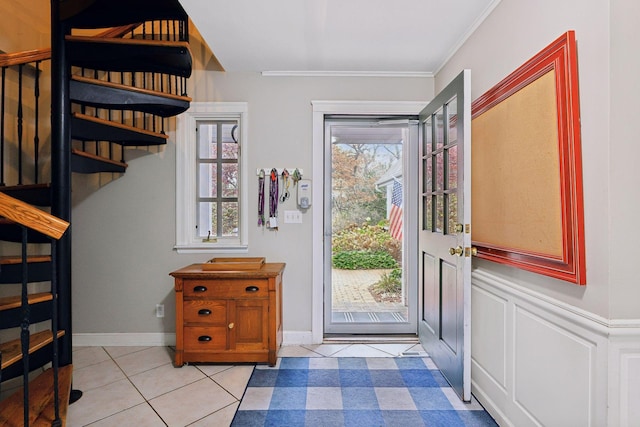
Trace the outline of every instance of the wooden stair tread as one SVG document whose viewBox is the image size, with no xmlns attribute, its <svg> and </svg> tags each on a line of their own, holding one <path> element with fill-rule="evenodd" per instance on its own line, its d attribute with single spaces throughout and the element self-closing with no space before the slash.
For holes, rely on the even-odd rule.
<svg viewBox="0 0 640 427">
<path fill-rule="evenodd" d="M 9 366 L 21 360 L 22 358 L 20 339 L 16 339 L 0 344 L 0 351 L 2 354 L 2 364 L 0 369 L 4 369 Z M 30 337 L 29 354 L 30 354 L 42 348 L 53 341 L 53 336 L 52 331 L 48 330 L 31 334 Z M 58 331 L 58 339 L 66 333 L 63 331 Z"/>
<path fill-rule="evenodd" d="M 192 72 L 193 58 L 187 41 L 155 40 L 131 38 L 107 38 L 70 35 L 65 37 L 67 58 L 71 66 L 106 71 L 133 72 L 153 72 L 178 76 L 186 78 L 190 76 Z"/>
<path fill-rule="evenodd" d="M 82 76 L 72 76 L 72 80 L 85 83 L 129 91 L 149 95 L 188 102 L 192 101 L 191 97 L 173 94 L 141 88 L 121 84 Z"/>
<path fill-rule="evenodd" d="M 21 243 L 22 241 L 22 232 L 20 224 L 10 219 L 6 218 L 0 217 L 0 240 L 5 241 Z M 29 243 L 49 243 L 51 242 L 50 238 L 40 232 L 28 229 L 27 238 Z"/>
<path fill-rule="evenodd" d="M 51 183 L 41 183 L 39 184 L 27 184 L 7 186 L 0 186 L 0 192 L 9 193 L 15 191 L 25 190 L 38 189 L 51 189 Z"/>
<path fill-rule="evenodd" d="M 55 414 L 54 403 L 53 374 L 53 369 L 48 369 L 29 383 L 29 426 L 51 426 Z M 0 426 L 22 426 L 24 421 L 23 402 L 23 388 L 20 389 L 0 403 Z M 63 426 L 66 425 L 66 421 L 72 378 L 72 365 L 70 364 L 59 368 L 58 372 L 59 408 L 59 415 Z"/>
<path fill-rule="evenodd" d="M 22 260 L 21 256 L 0 256 L 0 265 L 10 265 L 21 264 Z M 53 259 L 48 255 L 36 255 L 34 256 L 27 256 L 27 263 L 49 262 Z"/>
<path fill-rule="evenodd" d="M 117 161 L 104 157 L 90 153 L 77 149 L 72 149 L 72 154 L 79 156 L 88 158 L 94 160 L 119 166 L 127 168 L 125 167 L 129 166 L 126 163 Z"/>
<path fill-rule="evenodd" d="M 101 44 L 120 45 L 130 45 L 154 47 L 177 47 L 189 50 L 189 43 L 182 41 L 157 40 L 149 39 L 127 38 L 100 37 L 89 36 L 67 35 L 65 39 L 71 42 L 83 42 L 96 44 L 103 43 Z"/>
<path fill-rule="evenodd" d="M 23 184 L 7 186 L 0 186 L 0 192 L 1 192 L 29 204 L 37 206 L 50 206 L 51 204 L 52 189 L 50 183 L 41 183 L 37 184 Z"/>
<path fill-rule="evenodd" d="M 163 139 L 168 140 L 168 135 L 150 131 L 144 129 L 138 128 L 124 124 L 103 119 L 87 115 L 80 113 L 76 112 L 72 114 L 76 118 L 106 125 L 116 128 L 127 130 L 129 131 L 152 136 Z M 121 165 L 121 162 L 115 162 L 116 164 Z M 96 156 L 97 158 L 102 159 L 102 157 Z"/>
<path fill-rule="evenodd" d="M 154 0 L 152 8 L 147 0 L 68 0 L 60 3 L 60 19 L 67 22 L 74 28 L 101 28 L 117 26 L 139 21 L 188 19 L 178 0 Z"/>
<path fill-rule="evenodd" d="M 21 305 L 21 295 L 13 295 L 15 296 L 0 297 L 0 311 L 2 311 L 20 307 Z M 44 292 L 40 293 L 28 294 L 28 300 L 30 305 L 36 304 L 42 302 L 49 301 L 53 299 L 53 295 L 49 292 Z"/>
</svg>

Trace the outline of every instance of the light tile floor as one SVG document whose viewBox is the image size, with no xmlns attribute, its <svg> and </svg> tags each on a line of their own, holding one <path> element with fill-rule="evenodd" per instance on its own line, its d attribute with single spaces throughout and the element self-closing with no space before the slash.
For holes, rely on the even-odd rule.
<svg viewBox="0 0 640 427">
<path fill-rule="evenodd" d="M 173 367 L 173 349 L 168 347 L 75 347 L 73 353 L 74 375 L 73 388 L 83 392 L 82 398 L 68 408 L 67 427 L 133 426 L 140 427 L 184 426 L 199 427 L 211 426 L 221 427 L 230 425 L 253 369 L 253 364 L 226 365 L 216 364 L 204 364 L 188 365 L 178 368 Z M 366 344 L 334 343 L 315 345 L 281 347 L 279 357 L 394 357 L 406 351 L 424 354 L 422 347 L 414 342 L 400 343 L 370 343 Z"/>
</svg>

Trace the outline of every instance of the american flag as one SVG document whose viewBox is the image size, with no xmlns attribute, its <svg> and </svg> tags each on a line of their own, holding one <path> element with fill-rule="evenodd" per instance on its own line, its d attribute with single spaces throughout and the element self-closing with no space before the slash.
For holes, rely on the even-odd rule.
<svg viewBox="0 0 640 427">
<path fill-rule="evenodd" d="M 389 230 L 392 237 L 398 240 L 402 240 L 403 230 L 403 220 L 402 197 L 402 185 L 398 180 L 394 180 L 392 192 L 392 198 L 391 200 L 392 204 L 389 217 L 390 226 Z"/>
</svg>

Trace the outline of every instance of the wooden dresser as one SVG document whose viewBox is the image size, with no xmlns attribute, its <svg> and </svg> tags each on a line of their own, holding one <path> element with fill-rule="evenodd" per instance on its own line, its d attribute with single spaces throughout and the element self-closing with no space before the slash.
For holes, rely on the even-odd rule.
<svg viewBox="0 0 640 427">
<path fill-rule="evenodd" d="M 188 362 L 266 362 L 272 367 L 276 364 L 278 350 L 282 341 L 282 276 L 285 263 L 264 263 L 259 269 L 244 271 L 211 271 L 203 270 L 203 264 L 194 264 L 170 273 L 175 279 L 176 315 L 176 342 L 175 365 L 179 367 Z"/>
</svg>

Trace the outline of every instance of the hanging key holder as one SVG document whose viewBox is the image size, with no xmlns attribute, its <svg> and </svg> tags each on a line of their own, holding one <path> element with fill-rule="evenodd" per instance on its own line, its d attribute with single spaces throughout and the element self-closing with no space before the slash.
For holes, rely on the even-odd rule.
<svg viewBox="0 0 640 427">
<path fill-rule="evenodd" d="M 287 200 L 289 199 L 290 195 L 289 191 L 290 183 L 290 175 L 287 169 L 283 169 L 282 175 L 283 187 L 283 193 L 281 197 L 280 198 L 280 202 L 283 203 Z"/>
<path fill-rule="evenodd" d="M 293 180 L 293 185 L 296 186 L 299 180 L 300 181 L 302 179 L 302 175 L 299 170 L 300 169 L 296 168 L 291 176 L 292 182 Z"/>
<path fill-rule="evenodd" d="M 278 203 L 279 179 L 277 169 L 273 168 L 270 173 L 270 183 L 269 216 L 268 228 L 278 231 L 277 216 Z"/>
<path fill-rule="evenodd" d="M 267 224 L 265 224 L 264 209 L 264 190 L 265 172 L 262 168 L 259 173 L 258 186 L 258 226 L 263 226 Z"/>
</svg>

